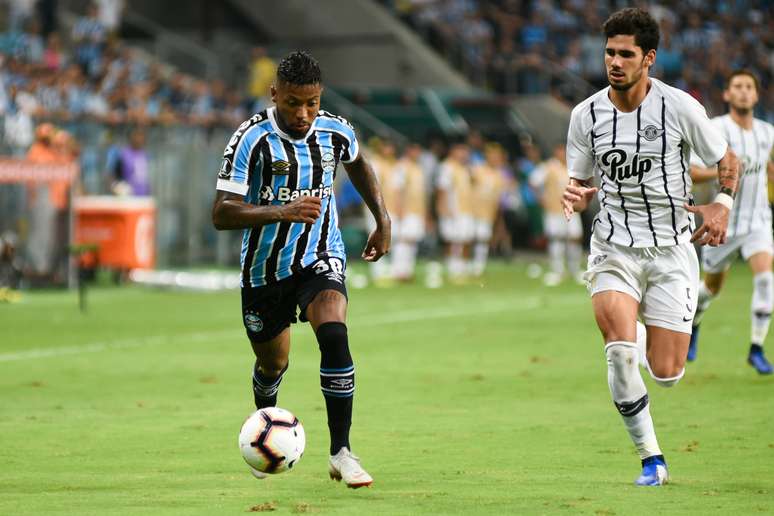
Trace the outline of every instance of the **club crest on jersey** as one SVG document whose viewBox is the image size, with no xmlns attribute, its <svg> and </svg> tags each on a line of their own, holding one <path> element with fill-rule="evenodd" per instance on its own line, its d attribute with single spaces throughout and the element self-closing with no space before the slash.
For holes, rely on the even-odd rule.
<svg viewBox="0 0 774 516">
<path fill-rule="evenodd" d="M 639 130 L 638 129 L 638 134 L 643 138 L 649 141 L 655 141 L 663 135 L 664 131 L 665 130 L 657 128 L 655 125 L 649 125 L 644 128 Z"/>
<path fill-rule="evenodd" d="M 263 322 L 257 314 L 248 312 L 244 317 L 245 325 L 247 329 L 255 333 L 260 332 L 263 328 Z"/>
<path fill-rule="evenodd" d="M 271 167 L 273 175 L 285 175 L 289 174 L 290 168 L 290 163 L 284 160 L 280 160 L 272 163 Z"/>
<path fill-rule="evenodd" d="M 332 173 L 336 167 L 335 159 L 332 153 L 327 152 L 321 156 L 321 160 L 322 168 L 324 172 L 328 173 Z"/>
<path fill-rule="evenodd" d="M 218 178 L 223 179 L 227 179 L 230 177 L 231 163 L 229 158 L 224 158 L 221 165 L 218 175 Z"/>
<path fill-rule="evenodd" d="M 652 169 L 652 161 L 648 158 L 640 158 L 639 154 L 634 154 L 629 163 L 627 152 L 620 149 L 611 149 L 603 154 L 600 159 L 601 163 L 604 167 L 609 167 L 607 174 L 612 181 L 622 182 L 626 179 L 633 177 L 637 177 L 637 184 L 641 183 L 644 175 Z"/>
</svg>

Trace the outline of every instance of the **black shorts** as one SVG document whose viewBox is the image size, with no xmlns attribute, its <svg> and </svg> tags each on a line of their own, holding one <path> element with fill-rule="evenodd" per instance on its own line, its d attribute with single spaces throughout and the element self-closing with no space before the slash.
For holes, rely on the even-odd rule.
<svg viewBox="0 0 774 516">
<path fill-rule="evenodd" d="M 276 283 L 258 287 L 244 286 L 241 290 L 243 321 L 249 339 L 253 342 L 265 342 L 274 338 L 290 325 L 299 319 L 303 322 L 307 321 L 306 309 L 318 293 L 325 290 L 334 290 L 340 292 L 346 297 L 344 261 L 338 258 L 330 257 L 320 259 L 297 273 Z M 297 319 L 297 307 L 300 311 Z"/>
</svg>

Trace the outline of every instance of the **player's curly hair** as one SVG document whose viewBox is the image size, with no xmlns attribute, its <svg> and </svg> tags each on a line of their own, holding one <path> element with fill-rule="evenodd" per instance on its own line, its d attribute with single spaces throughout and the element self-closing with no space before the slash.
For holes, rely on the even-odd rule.
<svg viewBox="0 0 774 516">
<path fill-rule="evenodd" d="M 318 62 L 308 53 L 304 51 L 295 51 L 284 57 L 280 62 L 277 69 L 277 76 L 280 81 L 289 84 L 296 85 L 321 84 L 321 71 Z"/>
<path fill-rule="evenodd" d="M 659 26 L 655 19 L 645 10 L 638 8 L 625 8 L 614 13 L 605 21 L 602 28 L 604 33 L 607 38 L 611 38 L 618 35 L 630 35 L 634 36 L 635 44 L 642 48 L 644 54 L 647 54 L 651 49 L 656 50 L 658 47 L 660 36 Z"/>
</svg>

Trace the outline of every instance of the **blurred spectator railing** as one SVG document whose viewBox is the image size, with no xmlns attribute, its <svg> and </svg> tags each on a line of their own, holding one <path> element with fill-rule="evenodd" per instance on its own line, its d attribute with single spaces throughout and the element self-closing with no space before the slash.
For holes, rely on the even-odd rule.
<svg viewBox="0 0 774 516">
<path fill-rule="evenodd" d="M 232 266 L 238 263 L 240 232 L 217 232 L 212 226 L 210 218 L 211 203 L 214 197 L 216 177 L 222 160 L 223 149 L 231 133 L 231 129 L 182 126 L 147 127 L 145 138 L 151 189 L 157 208 L 156 233 L 157 265 L 161 267 L 185 267 L 216 264 L 224 266 Z M 111 195 L 115 176 L 116 163 L 133 127 L 108 125 L 86 122 L 63 123 L 61 127 L 71 133 L 81 145 L 81 165 L 80 192 L 87 195 Z"/>
</svg>

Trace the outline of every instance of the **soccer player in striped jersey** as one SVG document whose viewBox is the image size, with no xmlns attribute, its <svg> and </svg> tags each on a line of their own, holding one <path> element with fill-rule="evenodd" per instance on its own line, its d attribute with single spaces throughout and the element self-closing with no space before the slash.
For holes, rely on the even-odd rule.
<svg viewBox="0 0 774 516">
<path fill-rule="evenodd" d="M 346 256 L 338 224 L 333 184 L 338 163 L 342 163 L 354 185 L 374 215 L 376 226 L 369 236 L 363 256 L 366 261 L 376 261 L 389 250 L 390 222 L 372 169 L 359 152 L 359 144 L 352 126 L 342 118 L 320 110 L 321 74 L 318 63 L 306 52 L 292 52 L 281 61 L 270 93 L 275 106 L 256 114 L 239 126 L 227 144 L 217 182 L 217 193 L 212 212 L 213 223 L 218 230 L 242 229 L 241 276 L 242 318 L 256 358 L 252 379 L 256 408 L 274 406 L 282 377 L 287 368 L 290 343 L 290 324 L 296 322 L 297 306 L 300 320 L 309 322 L 316 335 L 321 354 L 320 371 L 321 390 L 325 398 L 331 442 L 329 466 L 329 475 L 353 488 L 370 485 L 373 480 L 352 453 L 349 440 L 355 384 L 354 367 L 348 344 L 346 321 L 347 295 L 344 281 Z"/>
<path fill-rule="evenodd" d="M 615 405 L 640 456 L 643 468 L 636 485 L 661 485 L 668 480 L 667 467 L 654 430 L 646 388 L 639 371 L 638 362 L 645 366 L 657 384 L 666 387 L 674 386 L 683 376 L 699 284 L 698 260 L 692 242 L 714 246 L 724 243 L 737 180 L 738 160 L 699 103 L 688 94 L 647 76 L 655 60 L 659 37 L 658 23 L 642 9 L 626 8 L 614 14 L 604 23 L 606 72 L 609 86 L 580 103 L 572 112 L 568 136 L 567 155 L 570 183 L 562 194 L 566 218 L 585 207 L 598 190 L 601 209 L 594 222 L 586 278 L 596 319 L 604 340 L 608 369 L 608 384 Z M 689 160 L 692 151 L 706 163 L 717 163 L 721 191 L 710 205 L 692 206 Z M 703 224 L 693 233 L 693 217 L 697 212 L 703 216 Z M 599 189 L 590 186 L 593 175 L 600 176 Z M 639 315 L 647 328 L 637 321 Z"/>
<path fill-rule="evenodd" d="M 704 250 L 702 258 L 705 275 L 699 289 L 698 302 L 688 356 L 689 362 L 696 358 L 700 323 L 713 298 L 718 295 L 731 262 L 740 254 L 748 263 L 754 275 L 751 308 L 751 342 L 747 361 L 761 374 L 772 374 L 774 370 L 763 353 L 763 344 L 768 332 L 774 301 L 774 276 L 772 272 L 772 257 L 774 250 L 772 239 L 772 215 L 768 200 L 768 175 L 774 172 L 774 164 L 771 159 L 774 140 L 774 126 L 753 116 L 753 110 L 758 101 L 759 85 L 757 78 L 748 70 L 739 70 L 730 74 L 723 96 L 729 107 L 729 113 L 712 119 L 712 123 L 719 129 L 742 163 L 738 191 L 735 204 L 730 216 L 726 244 Z M 693 159 L 691 173 L 694 182 L 708 181 L 717 177 L 714 165 L 707 169 L 701 161 Z"/>
</svg>

